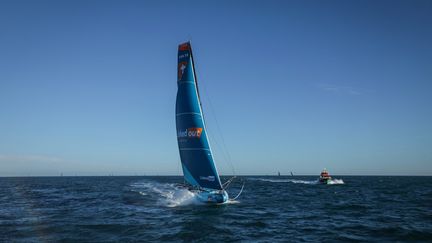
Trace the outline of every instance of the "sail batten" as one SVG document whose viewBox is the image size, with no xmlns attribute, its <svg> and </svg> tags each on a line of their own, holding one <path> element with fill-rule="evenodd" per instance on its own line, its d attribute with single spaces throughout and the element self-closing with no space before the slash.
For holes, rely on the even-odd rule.
<svg viewBox="0 0 432 243">
<path fill-rule="evenodd" d="M 177 137 L 181 161 L 185 180 L 194 187 L 221 190 L 222 186 L 220 180 L 214 161 L 210 145 L 208 140 L 205 123 L 203 116 L 197 83 L 191 47 L 189 42 L 179 45 L 178 58 L 178 89 L 176 103 L 176 117 Z"/>
</svg>

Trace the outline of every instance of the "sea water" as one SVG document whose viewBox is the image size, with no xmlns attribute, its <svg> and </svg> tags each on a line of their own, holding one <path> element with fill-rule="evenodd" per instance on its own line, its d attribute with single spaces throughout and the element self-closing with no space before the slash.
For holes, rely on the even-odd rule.
<svg viewBox="0 0 432 243">
<path fill-rule="evenodd" d="M 237 200 L 223 205 L 207 205 L 201 202 L 190 192 L 180 185 L 183 181 L 181 177 L 32 177 L 0 178 L 0 242 L 57 241 L 70 241 L 74 242 L 87 241 L 95 242 L 124 241 L 319 241 L 390 241 L 397 240 L 432 241 L 432 177 L 348 176 L 336 176 L 331 186 L 317 183 L 316 177 L 293 177 L 243 176 L 228 190 L 231 197 L 238 193 L 243 182 L 245 183 L 244 191 Z"/>
</svg>

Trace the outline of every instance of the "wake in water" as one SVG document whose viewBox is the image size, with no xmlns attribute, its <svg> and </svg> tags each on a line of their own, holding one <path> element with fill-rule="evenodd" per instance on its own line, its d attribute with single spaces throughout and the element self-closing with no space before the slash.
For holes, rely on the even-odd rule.
<svg viewBox="0 0 432 243">
<path fill-rule="evenodd" d="M 257 180 L 266 182 L 277 183 L 287 183 L 304 184 L 318 184 L 318 181 L 314 180 L 310 181 L 303 180 L 289 179 L 273 179 L 261 178 L 257 178 Z"/>
<path fill-rule="evenodd" d="M 289 179 L 277 179 L 259 178 L 251 178 L 249 179 L 256 180 L 274 183 L 285 183 L 304 184 L 308 184 L 313 185 L 320 184 L 318 180 L 307 180 Z M 344 181 L 341 179 L 333 179 L 327 184 L 329 185 L 344 184 Z"/>
<path fill-rule="evenodd" d="M 182 206 L 194 204 L 203 204 L 199 200 L 196 195 L 185 188 L 173 183 L 162 183 L 147 181 L 149 182 L 137 182 L 130 185 L 133 189 L 131 190 L 137 192 L 144 196 L 148 196 L 156 199 L 159 205 L 170 207 Z"/>
<path fill-rule="evenodd" d="M 333 179 L 327 184 L 334 185 L 341 184 L 345 184 L 343 180 L 341 179 Z"/>
<path fill-rule="evenodd" d="M 189 205 L 206 205 L 206 203 L 202 202 L 195 193 L 190 191 L 184 187 L 178 184 L 172 183 L 162 183 L 147 181 L 142 182 L 137 182 L 130 185 L 133 189 L 131 190 L 137 192 L 140 194 L 147 197 L 154 198 L 159 205 L 170 207 L 184 206 Z M 240 201 L 230 199 L 222 204 L 236 204 Z"/>
</svg>

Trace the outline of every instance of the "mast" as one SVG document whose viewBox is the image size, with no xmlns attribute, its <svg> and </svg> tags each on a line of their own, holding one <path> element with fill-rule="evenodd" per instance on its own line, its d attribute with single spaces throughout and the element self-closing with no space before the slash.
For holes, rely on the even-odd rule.
<svg viewBox="0 0 432 243">
<path fill-rule="evenodd" d="M 202 109 L 202 104 L 201 102 L 199 90 L 197 77 L 195 67 L 194 61 L 193 54 L 191 46 L 191 42 L 189 40 L 188 44 L 189 42 L 190 50 L 190 55 L 192 62 L 191 60 L 192 64 L 192 67 L 194 79 L 196 86 L 197 93 L 198 95 L 198 100 L 201 107 L 201 111 Z"/>
</svg>

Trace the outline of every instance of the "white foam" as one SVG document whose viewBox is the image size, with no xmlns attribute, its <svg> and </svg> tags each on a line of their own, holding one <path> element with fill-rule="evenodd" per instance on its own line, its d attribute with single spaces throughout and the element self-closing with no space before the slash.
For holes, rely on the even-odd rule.
<svg viewBox="0 0 432 243">
<path fill-rule="evenodd" d="M 139 182 L 131 184 L 132 190 L 138 192 L 144 196 L 153 196 L 157 198 L 157 202 L 161 205 L 169 207 L 183 206 L 193 204 L 202 204 L 198 199 L 196 195 L 185 188 L 181 187 L 176 184 L 170 183 L 160 183 L 152 181 Z"/>
<path fill-rule="evenodd" d="M 258 178 L 258 180 L 266 182 L 279 183 L 287 183 L 304 184 L 316 184 L 319 182 L 316 180 L 309 181 L 305 180 L 287 179 L 274 179 Z"/>
<path fill-rule="evenodd" d="M 238 204 L 241 202 L 237 200 L 228 200 L 224 203 L 227 204 Z"/>
<path fill-rule="evenodd" d="M 332 180 L 328 182 L 328 184 L 333 185 L 340 184 L 344 184 L 344 181 L 341 179 L 332 179 Z"/>
<path fill-rule="evenodd" d="M 311 181 L 301 180 L 291 180 L 292 183 L 299 184 L 318 184 L 318 181 L 316 180 Z"/>
<path fill-rule="evenodd" d="M 249 178 L 251 179 L 260 180 L 260 181 L 276 183 L 286 183 L 305 184 L 309 184 L 313 185 L 316 184 L 320 184 L 318 180 L 306 180 L 288 179 L 277 179 L 259 178 Z M 341 179 L 333 179 L 328 182 L 328 185 L 333 185 L 344 184 L 344 181 Z"/>
</svg>

